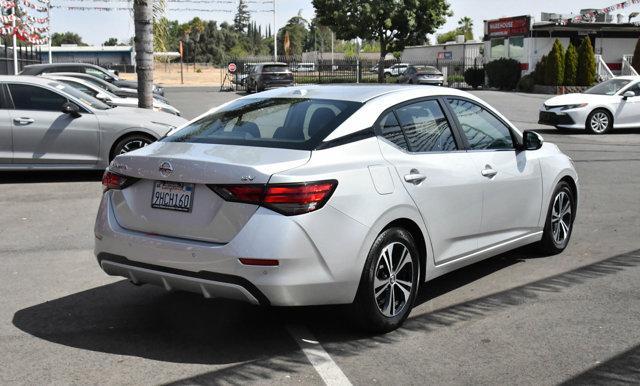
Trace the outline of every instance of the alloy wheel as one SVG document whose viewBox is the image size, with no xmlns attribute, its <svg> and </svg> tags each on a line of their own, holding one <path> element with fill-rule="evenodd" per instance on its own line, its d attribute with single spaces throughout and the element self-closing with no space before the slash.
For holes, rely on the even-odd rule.
<svg viewBox="0 0 640 386">
<path fill-rule="evenodd" d="M 377 260 L 373 288 L 374 298 L 379 310 L 386 317 L 394 317 L 400 314 L 410 299 L 411 292 L 414 285 L 413 280 L 414 275 L 413 273 L 414 267 L 413 260 L 408 248 L 403 244 L 399 242 L 394 242 L 384 247 Z"/>
<path fill-rule="evenodd" d="M 598 111 L 592 115 L 590 123 L 590 127 L 594 132 L 599 133 L 606 131 L 609 125 L 609 118 L 607 114 L 601 111 Z"/>
<path fill-rule="evenodd" d="M 558 245 L 560 245 L 566 241 L 569 236 L 572 223 L 572 206 L 571 199 L 568 193 L 564 191 L 560 191 L 555 197 L 552 209 L 551 222 L 552 231 L 554 242 Z"/>
<path fill-rule="evenodd" d="M 119 153 L 120 154 L 124 154 L 134 150 L 136 150 L 146 146 L 151 143 L 150 141 L 142 139 L 132 139 L 124 144 L 121 149 Z"/>
</svg>

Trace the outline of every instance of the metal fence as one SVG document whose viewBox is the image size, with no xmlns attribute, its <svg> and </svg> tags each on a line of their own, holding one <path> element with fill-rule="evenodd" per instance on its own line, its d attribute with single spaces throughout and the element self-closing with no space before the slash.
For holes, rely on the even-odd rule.
<svg viewBox="0 0 640 386">
<path fill-rule="evenodd" d="M 19 73 L 26 65 L 41 63 L 40 49 L 29 46 L 27 47 L 17 46 L 18 70 Z M 13 49 L 5 45 L 0 48 L 0 75 L 14 75 Z"/>
<path fill-rule="evenodd" d="M 326 59 L 319 59 L 312 62 L 305 62 L 295 57 L 280 57 L 278 62 L 286 63 L 294 75 L 294 83 L 299 84 L 322 84 L 345 83 L 378 83 L 378 68 L 379 62 L 374 60 L 360 60 L 353 58 L 336 60 Z M 416 61 L 402 62 L 398 60 L 386 60 L 382 63 L 386 69 L 390 68 L 394 65 L 402 63 L 413 65 L 424 65 L 438 68 L 445 76 L 445 86 L 460 88 L 466 88 L 471 87 L 464 82 L 464 72 L 469 68 L 482 67 L 482 62 L 478 60 L 474 63 L 467 63 L 460 61 L 445 60 L 441 61 Z M 230 60 L 235 63 L 237 69 L 232 78 L 235 90 L 241 91 L 245 89 L 245 80 L 251 68 L 256 64 L 273 62 L 273 57 L 245 57 Z M 388 74 L 385 77 L 385 83 L 397 83 L 402 80 L 401 76 Z"/>
</svg>

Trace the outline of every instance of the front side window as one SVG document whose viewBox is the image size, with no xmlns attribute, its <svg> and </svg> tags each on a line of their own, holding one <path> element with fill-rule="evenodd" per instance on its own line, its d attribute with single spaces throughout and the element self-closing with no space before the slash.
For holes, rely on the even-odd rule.
<svg viewBox="0 0 640 386">
<path fill-rule="evenodd" d="M 116 78 L 100 70 L 94 68 L 88 67 L 84 69 L 86 73 L 99 78 L 100 79 L 107 80 L 114 79 Z"/>
<path fill-rule="evenodd" d="M 93 97 L 96 97 L 97 93 L 97 92 L 82 84 L 77 82 L 65 80 L 62 80 L 59 82 L 69 85 L 82 92 Z"/>
<path fill-rule="evenodd" d="M 382 136 L 386 139 L 402 149 L 408 150 L 408 146 L 405 137 L 399 124 L 393 112 L 389 112 L 381 118 L 379 125 L 380 131 Z"/>
<path fill-rule="evenodd" d="M 163 141 L 172 142 L 205 143 L 271 147 L 310 150 L 314 149 L 322 140 L 357 110 L 363 103 L 347 101 L 319 99 L 291 98 L 252 98 L 236 100 L 223 108 L 199 119 L 164 138 Z"/>
<path fill-rule="evenodd" d="M 401 125 L 408 141 L 410 151 L 415 152 L 432 152 L 453 151 L 457 149 L 456 143 L 449 124 L 439 103 L 435 100 L 427 100 L 414 103 L 398 108 L 396 112 Z"/>
<path fill-rule="evenodd" d="M 472 150 L 490 150 L 513 149 L 514 147 L 510 129 L 491 113 L 477 104 L 470 101 L 461 99 L 449 98 L 448 101 L 460 124 L 462 130 L 467 139 Z"/>
<path fill-rule="evenodd" d="M 41 87 L 23 84 L 8 84 L 15 110 L 29 110 L 52 111 L 61 111 L 62 106 L 67 100 L 66 98 L 56 93 Z"/>
</svg>

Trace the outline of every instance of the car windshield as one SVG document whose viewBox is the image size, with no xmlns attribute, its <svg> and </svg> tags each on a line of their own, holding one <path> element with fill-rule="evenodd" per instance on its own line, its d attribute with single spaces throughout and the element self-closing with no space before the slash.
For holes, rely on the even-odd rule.
<svg viewBox="0 0 640 386">
<path fill-rule="evenodd" d="M 437 68 L 429 66 L 415 66 L 416 71 L 421 73 L 432 74 L 441 74 L 441 73 Z"/>
<path fill-rule="evenodd" d="M 84 93 L 69 85 L 58 82 L 50 82 L 49 86 L 53 87 L 73 97 L 82 104 L 88 107 L 100 110 L 106 110 L 111 108 L 110 106 L 91 96 Z"/>
<path fill-rule="evenodd" d="M 586 94 L 605 95 L 614 95 L 623 88 L 631 82 L 631 80 L 623 79 L 611 79 L 601 83 L 583 92 Z"/>
<path fill-rule="evenodd" d="M 267 65 L 263 66 L 263 72 L 283 72 L 289 69 L 288 68 L 288 67 L 284 65 Z"/>
<path fill-rule="evenodd" d="M 288 98 L 252 98 L 236 100 L 220 109 L 209 114 L 165 137 L 162 141 L 171 142 L 226 144 L 312 150 L 329 134 L 357 110 L 363 104 L 357 102 L 320 99 Z"/>
</svg>

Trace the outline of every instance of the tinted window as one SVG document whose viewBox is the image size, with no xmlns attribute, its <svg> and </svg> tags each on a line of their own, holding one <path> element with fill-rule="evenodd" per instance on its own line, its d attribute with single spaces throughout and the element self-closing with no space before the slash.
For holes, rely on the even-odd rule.
<svg viewBox="0 0 640 386">
<path fill-rule="evenodd" d="M 640 83 L 636 83 L 624 91 L 627 92 L 629 91 L 633 92 L 636 96 L 640 96 Z"/>
<path fill-rule="evenodd" d="M 357 110 L 363 104 L 355 102 L 319 99 L 287 98 L 253 98 L 238 100 L 190 124 L 166 137 L 163 141 L 173 142 L 214 143 L 254 146 L 276 147 L 311 150 L 316 146 L 330 133 Z"/>
<path fill-rule="evenodd" d="M 60 111 L 62 106 L 68 100 L 59 94 L 58 94 L 43 88 L 35 86 L 22 84 L 8 84 L 13 101 L 15 109 L 20 110 Z"/>
<path fill-rule="evenodd" d="M 61 83 L 67 84 L 84 93 L 95 97 L 98 93 L 82 84 L 77 82 L 65 80 L 60 80 Z"/>
<path fill-rule="evenodd" d="M 111 79 L 112 77 L 104 72 L 90 67 L 88 67 L 84 69 L 86 73 L 96 77 L 100 79 L 107 80 Z"/>
<path fill-rule="evenodd" d="M 469 143 L 471 149 L 477 150 L 492 149 L 513 149 L 513 144 L 510 129 L 487 110 L 472 102 L 466 100 L 456 99 L 448 99 L 449 103 L 453 110 Z"/>
<path fill-rule="evenodd" d="M 396 111 L 405 134 L 409 143 L 409 149 L 414 152 L 427 152 L 452 151 L 457 149 L 455 141 L 449 124 L 439 104 L 436 100 L 429 100 L 415 103 L 401 107 Z"/>
<path fill-rule="evenodd" d="M 283 72 L 288 70 L 288 68 L 287 66 L 277 65 L 267 65 L 263 66 L 263 72 Z"/>
<path fill-rule="evenodd" d="M 399 147 L 405 150 L 408 150 L 408 146 L 405 137 L 397 120 L 393 112 L 388 112 L 380 121 L 379 126 L 382 136 Z"/>
</svg>

